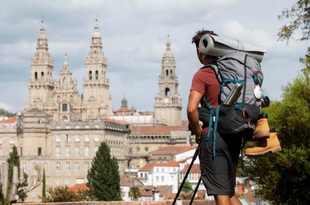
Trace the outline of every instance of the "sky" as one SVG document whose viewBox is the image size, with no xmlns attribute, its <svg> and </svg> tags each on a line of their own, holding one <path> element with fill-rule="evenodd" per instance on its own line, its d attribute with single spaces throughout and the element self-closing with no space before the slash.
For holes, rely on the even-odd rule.
<svg viewBox="0 0 310 205">
<path fill-rule="evenodd" d="M 31 60 L 34 56 L 42 22 L 44 22 L 45 33 L 48 40 L 49 52 L 54 62 L 53 79 L 58 80 L 66 56 L 72 76 L 78 81 L 78 87 L 81 95 L 83 78 L 86 74 L 85 57 L 89 51 L 95 24 L 97 23 L 102 40 L 104 54 L 108 61 L 107 76 L 110 81 L 110 92 L 112 96 L 112 105 L 113 109 L 121 108 L 121 101 L 125 96 L 129 107 L 134 107 L 138 110 L 154 111 L 155 97 L 159 90 L 158 82 L 161 71 L 161 63 L 168 38 L 171 44 L 171 49 L 175 59 L 179 86 L 178 90 L 182 100 L 182 118 L 186 121 L 186 109 L 189 91 L 193 74 L 201 67 L 196 55 L 195 46 L 190 41 L 197 31 L 202 29 L 214 31 L 221 37 L 263 46 L 267 51 L 261 64 L 264 75 L 263 87 L 267 92 L 271 100 L 281 100 L 283 86 L 294 80 L 303 68 L 298 59 L 305 56 L 307 48 L 307 43 L 296 40 L 301 36 L 300 32 L 296 32 L 290 42 L 278 41 L 277 33 L 282 25 L 289 23 L 289 20 L 279 20 L 278 17 L 284 8 L 290 8 L 297 0 L 158 0 L 51 0 L 47 1 L 37 0 L 1 0 L 0 17 L 0 107 L 11 112 L 22 112 L 28 100 L 28 84 L 31 68 Z"/>
</svg>

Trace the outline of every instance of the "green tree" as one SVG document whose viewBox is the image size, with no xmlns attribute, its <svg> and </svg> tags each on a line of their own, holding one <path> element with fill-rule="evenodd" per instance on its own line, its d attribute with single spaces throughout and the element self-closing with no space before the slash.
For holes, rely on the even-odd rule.
<svg viewBox="0 0 310 205">
<path fill-rule="evenodd" d="M 0 108 L 0 116 L 3 116 L 12 117 L 16 115 L 15 113 L 11 113 L 7 111 L 2 108 Z"/>
<path fill-rule="evenodd" d="M 275 153 L 253 158 L 249 158 L 246 168 L 246 173 L 248 174 L 249 180 L 254 181 L 257 186 L 255 193 L 264 199 L 269 201 L 273 204 L 282 205 L 291 205 L 289 204 L 299 205 L 308 204 L 310 200 L 310 122 L 310 67 L 305 67 L 303 74 L 298 75 L 294 81 L 283 88 L 283 100 L 280 102 L 276 101 L 271 103 L 270 107 L 264 109 L 269 115 L 269 125 L 276 128 L 282 147 L 282 152 Z"/>
<path fill-rule="evenodd" d="M 190 181 L 185 181 L 182 187 L 182 190 L 180 190 L 184 193 L 182 195 L 181 193 L 181 198 L 185 200 L 190 199 L 192 198 L 193 192 L 192 194 L 193 190 L 192 185 L 188 182 Z"/>
<path fill-rule="evenodd" d="M 8 168 L 8 177 L 7 194 L 5 197 L 5 202 L 6 204 L 10 204 L 10 199 L 11 195 L 17 194 L 18 195 L 20 200 L 23 201 L 24 201 L 27 196 L 27 194 L 21 189 L 28 186 L 27 180 L 28 176 L 26 173 L 23 173 L 23 181 L 19 180 L 21 179 L 20 174 L 20 160 L 19 155 L 18 155 L 16 146 L 13 146 L 12 151 L 13 152 L 10 152 L 8 160 L 7 158 Z M 17 184 L 17 189 L 16 187 L 17 193 L 11 193 L 13 184 L 13 168 L 15 165 L 18 169 L 18 173 L 17 177 L 20 183 Z"/>
<path fill-rule="evenodd" d="M 132 186 L 131 188 L 130 186 L 129 196 L 133 198 L 134 201 L 137 201 L 140 196 L 141 198 L 141 194 L 138 186 Z"/>
<path fill-rule="evenodd" d="M 192 185 L 187 181 L 185 181 L 182 188 L 182 191 L 186 193 L 189 193 L 193 191 Z"/>
<path fill-rule="evenodd" d="M 117 161 L 115 157 L 112 158 L 110 154 L 110 149 L 105 142 L 102 142 L 96 154 L 96 155 L 92 161 L 92 165 L 87 174 L 88 184 L 87 184 L 90 189 L 89 193 L 90 193 L 93 198 L 100 201 L 117 201 L 121 200 L 120 193 L 120 177 L 118 169 L 119 169 Z"/>
<path fill-rule="evenodd" d="M 299 0 L 289 9 L 287 9 L 287 8 L 283 10 L 281 15 L 278 16 L 279 20 L 290 19 L 289 25 L 283 25 L 280 29 L 279 33 L 278 34 L 280 40 L 289 40 L 292 36 L 295 30 L 301 30 L 302 32 L 302 36 L 299 40 L 309 40 L 310 34 L 310 1 L 308 0 Z"/>
<path fill-rule="evenodd" d="M 48 187 L 46 196 L 43 198 L 42 196 L 42 201 L 46 203 L 53 202 L 72 202 L 83 201 L 87 200 L 86 193 L 85 191 L 79 191 L 78 193 L 68 190 L 67 186 L 58 186 L 56 187 Z"/>
</svg>

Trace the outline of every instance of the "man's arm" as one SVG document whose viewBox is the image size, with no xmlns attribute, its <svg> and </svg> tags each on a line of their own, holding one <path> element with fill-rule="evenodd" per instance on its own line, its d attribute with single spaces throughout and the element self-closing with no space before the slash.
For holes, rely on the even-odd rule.
<svg viewBox="0 0 310 205">
<path fill-rule="evenodd" d="M 199 117 L 198 110 L 198 106 L 202 98 L 202 96 L 199 92 L 195 91 L 190 91 L 187 108 L 187 116 L 191 127 L 194 133 L 196 138 L 196 142 L 199 143 L 201 138 L 201 129 L 199 123 Z"/>
</svg>

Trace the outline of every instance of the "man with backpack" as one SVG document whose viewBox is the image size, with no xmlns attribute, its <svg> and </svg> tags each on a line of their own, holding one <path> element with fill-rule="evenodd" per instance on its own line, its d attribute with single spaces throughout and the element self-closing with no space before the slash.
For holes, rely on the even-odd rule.
<svg viewBox="0 0 310 205">
<path fill-rule="evenodd" d="M 201 129 L 199 122 L 199 115 L 198 108 L 199 104 L 203 107 L 210 106 L 215 110 L 220 103 L 220 84 L 214 70 L 210 67 L 205 67 L 196 72 L 193 78 L 188 101 L 187 110 L 187 114 L 190 125 L 200 149 L 199 157 L 201 170 L 201 178 L 207 190 L 208 195 L 214 195 L 215 200 L 217 205 L 241 205 L 241 203 L 235 195 L 236 176 L 237 164 L 242 142 L 242 136 L 229 136 L 221 135 L 215 130 L 215 135 L 210 135 L 210 139 L 206 140 L 205 137 L 208 130 L 213 131 L 213 127 L 208 128 L 208 124 L 203 124 Z M 201 30 L 192 38 L 192 43 L 195 43 L 196 47 L 197 56 L 200 62 L 204 65 L 212 64 L 217 61 L 218 57 L 208 55 L 200 52 L 199 45 L 200 39 L 206 34 L 218 36 L 213 31 Z"/>
</svg>

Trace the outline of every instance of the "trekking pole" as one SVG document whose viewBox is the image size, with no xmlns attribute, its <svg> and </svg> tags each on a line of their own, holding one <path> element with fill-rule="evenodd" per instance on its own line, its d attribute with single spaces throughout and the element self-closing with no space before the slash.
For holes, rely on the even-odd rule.
<svg viewBox="0 0 310 205">
<path fill-rule="evenodd" d="M 195 197 L 196 193 L 198 189 L 202 179 L 201 180 L 201 175 L 200 177 L 195 188 L 193 195 L 189 204 L 190 205 L 191 205 Z"/>
<path fill-rule="evenodd" d="M 176 195 L 172 204 L 173 205 L 175 205 L 177 198 L 178 198 L 184 184 L 190 171 L 192 166 L 198 155 L 200 150 L 200 144 L 199 144 L 195 152 L 191 162 L 187 171 L 180 186 L 178 191 Z"/>
</svg>

